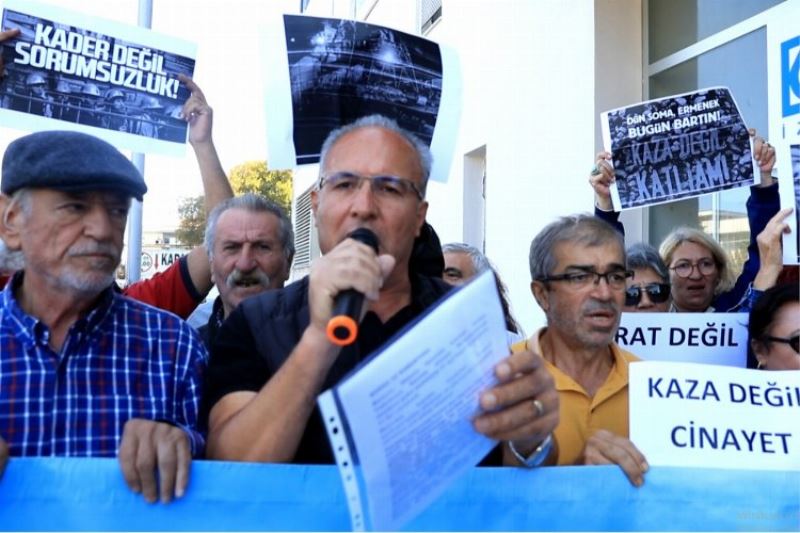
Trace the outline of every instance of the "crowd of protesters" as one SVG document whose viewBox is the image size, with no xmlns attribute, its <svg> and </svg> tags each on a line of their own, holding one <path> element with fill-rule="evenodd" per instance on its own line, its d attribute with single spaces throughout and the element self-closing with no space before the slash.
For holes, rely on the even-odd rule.
<svg viewBox="0 0 800 533">
<path fill-rule="evenodd" d="M 0 472 L 10 456 L 118 457 L 126 483 L 148 501 L 169 501 L 186 493 L 191 459 L 331 464 L 333 456 L 315 399 L 456 286 L 485 271 L 492 270 L 505 316 L 509 353 L 495 368 L 495 383 L 479 393 L 480 414 L 472 421 L 475 430 L 498 443 L 479 465 L 618 465 L 633 485 L 642 486 L 650 465 L 628 436 L 628 366 L 639 358 L 614 342 L 622 312 L 751 312 L 749 327 L 754 366 L 769 370 L 800 369 L 797 270 L 782 267 L 781 242 L 791 210 L 780 210 L 773 170 L 776 150 L 752 131 L 760 179 L 746 203 L 751 237 L 744 269 L 736 273 L 722 245 L 697 228 L 677 227 L 656 247 L 644 242 L 625 248 L 624 229 L 611 209 L 609 188 L 615 177 L 606 152 L 600 153 L 588 179 L 595 193 L 595 213 L 564 216 L 543 227 L 530 244 L 531 293 L 547 319 L 527 340 L 514 316 L 499 272 L 479 249 L 463 243 L 442 244 L 427 221 L 426 190 L 433 160 L 428 146 L 388 117 L 371 115 L 332 131 L 322 147 L 319 178 L 310 198 L 322 253 L 307 276 L 286 286 L 295 249 L 291 223 L 281 208 L 257 195 L 234 196 L 212 142 L 212 111 L 198 85 L 183 76 L 191 95 L 182 110 L 204 187 L 208 222 L 204 242 L 161 274 L 119 290 L 114 281 L 131 199 L 141 200 L 148 189 L 139 171 L 111 145 L 86 133 L 51 131 L 22 136 L 8 145 L 3 156 L 0 202 L 4 289 L 0 295 Z M 357 339 L 345 348 L 331 342 L 326 332 L 337 294 L 353 289 L 365 295 Z M 220 291 L 208 321 L 197 332 L 184 321 L 215 284 Z M 377 250 L 348 236 L 361 227 L 377 235 Z M 0 41 L 17 36 L 12 31 L 0 33 Z"/>
</svg>

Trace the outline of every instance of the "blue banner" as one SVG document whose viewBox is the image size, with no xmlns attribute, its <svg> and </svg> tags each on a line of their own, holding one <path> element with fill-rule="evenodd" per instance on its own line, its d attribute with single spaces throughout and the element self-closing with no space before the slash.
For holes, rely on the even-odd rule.
<svg viewBox="0 0 800 533">
<path fill-rule="evenodd" d="M 449 530 L 453 531 L 640 530 L 746 531 L 751 530 L 800 531 L 800 472 L 758 471 L 653 467 L 647 475 L 645 484 L 640 490 L 631 486 L 616 466 L 602 467 L 562 467 L 528 470 L 513 468 L 474 468 L 406 528 L 420 531 Z M 127 489 L 115 459 L 12 458 L 0 483 L 0 530 L 211 531 L 279 530 L 290 531 L 351 529 L 338 471 L 333 466 L 297 466 L 197 461 L 193 465 L 190 487 L 184 499 L 167 505 L 148 503 Z"/>
</svg>

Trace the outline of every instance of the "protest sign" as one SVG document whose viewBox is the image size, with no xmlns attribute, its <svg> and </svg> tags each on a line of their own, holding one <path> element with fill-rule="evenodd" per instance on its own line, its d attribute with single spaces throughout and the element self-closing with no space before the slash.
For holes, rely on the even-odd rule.
<svg viewBox="0 0 800 533">
<path fill-rule="evenodd" d="M 649 362 L 632 363 L 629 373 L 630 439 L 644 455 L 650 465 L 775 470 L 800 470 L 800 375 L 800 371 L 766 371 L 687 363 Z"/>
<path fill-rule="evenodd" d="M 747 326 L 747 315 L 740 313 L 646 313 L 623 313 L 615 340 L 622 347 L 645 360 L 705 363 L 746 368 L 748 335 Z"/>
<path fill-rule="evenodd" d="M 769 112 L 769 138 L 776 150 L 776 167 L 780 173 L 779 189 L 782 208 L 792 207 L 795 213 L 786 220 L 792 232 L 783 236 L 783 264 L 800 264 L 800 35 L 796 22 L 800 17 L 800 5 L 795 2 L 788 2 L 773 9 L 767 28 L 767 53 Z"/>
<path fill-rule="evenodd" d="M 429 145 L 434 155 L 433 180 L 446 180 L 457 132 L 460 104 L 460 76 L 457 59 L 453 51 L 433 41 L 385 27 L 351 20 L 293 15 L 285 15 L 267 32 L 266 63 L 269 67 L 266 100 L 270 167 L 285 168 L 318 162 L 322 143 L 331 131 L 364 116 L 375 114 L 385 115 Z"/>
<path fill-rule="evenodd" d="M 67 129 L 81 131 L 103 138 L 121 149 L 177 155 L 184 153 L 188 125 L 178 114 L 190 93 L 177 79 L 178 74 L 193 76 L 195 45 L 146 30 L 104 20 L 26 0 L 4 0 L 2 13 L 2 30 L 17 28 L 22 32 L 17 38 L 5 42 L 1 48 L 7 73 L 0 83 L 0 116 L 5 126 L 29 130 Z"/>
<path fill-rule="evenodd" d="M 611 188 L 612 203 L 616 211 L 668 202 L 741 186 L 752 185 L 756 170 L 748 131 L 729 89 L 722 87 L 717 87 L 653 100 L 601 113 L 604 148 L 611 153 L 616 179 Z"/>
</svg>

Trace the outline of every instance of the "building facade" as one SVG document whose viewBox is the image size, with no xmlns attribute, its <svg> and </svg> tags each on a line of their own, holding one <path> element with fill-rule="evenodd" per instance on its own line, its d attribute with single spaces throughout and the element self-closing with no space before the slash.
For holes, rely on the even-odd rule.
<svg viewBox="0 0 800 533">
<path fill-rule="evenodd" d="M 602 149 L 599 116 L 603 111 L 649 99 L 722 84 L 730 88 L 749 127 L 768 137 L 768 98 L 781 98 L 767 92 L 767 31 L 771 22 L 798 10 L 797 0 L 356 0 L 302 0 L 301 9 L 311 15 L 353 18 L 424 36 L 458 50 L 461 65 L 463 106 L 453 162 L 447 183 L 432 182 L 428 187 L 429 219 L 443 242 L 464 241 L 481 249 L 495 262 L 510 291 L 514 312 L 529 334 L 543 323 L 543 316 L 530 294 L 528 251 L 533 236 L 556 216 L 593 210 L 593 196 L 587 180 L 596 152 Z M 700 227 L 718 239 L 739 265 L 744 261 L 749 235 L 745 210 L 747 187 L 649 208 L 623 212 L 627 244 L 646 240 L 656 246 L 673 227 L 684 224 Z M 303 274 L 318 251 L 308 208 L 307 193 L 317 176 L 316 168 L 303 168 L 295 176 L 298 253 L 295 275 Z"/>
</svg>

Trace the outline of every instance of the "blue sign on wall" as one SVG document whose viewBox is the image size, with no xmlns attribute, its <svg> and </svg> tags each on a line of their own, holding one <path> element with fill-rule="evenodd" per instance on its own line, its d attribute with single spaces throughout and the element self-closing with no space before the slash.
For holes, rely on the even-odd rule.
<svg viewBox="0 0 800 533">
<path fill-rule="evenodd" d="M 782 91 L 782 116 L 787 117 L 795 114 L 800 113 L 800 36 L 797 36 L 781 43 L 781 69 Z"/>
</svg>

